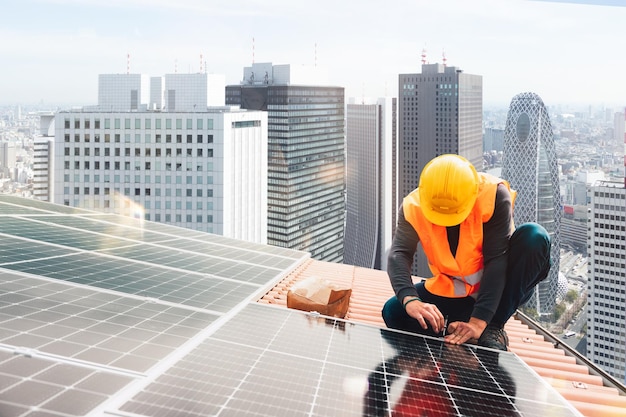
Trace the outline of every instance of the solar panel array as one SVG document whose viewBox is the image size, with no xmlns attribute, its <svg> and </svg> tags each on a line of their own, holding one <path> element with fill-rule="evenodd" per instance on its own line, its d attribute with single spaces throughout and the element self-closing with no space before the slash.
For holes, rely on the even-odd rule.
<svg viewBox="0 0 626 417">
<path fill-rule="evenodd" d="M 0 417 L 101 416 L 338 416 L 389 415 L 393 411 L 404 415 L 571 416 L 580 415 L 514 354 L 476 348 L 444 345 L 440 341 L 283 308 L 258 304 L 254 301 L 309 257 L 301 252 L 235 240 L 176 227 L 0 195 L 0 384 Z"/>
</svg>

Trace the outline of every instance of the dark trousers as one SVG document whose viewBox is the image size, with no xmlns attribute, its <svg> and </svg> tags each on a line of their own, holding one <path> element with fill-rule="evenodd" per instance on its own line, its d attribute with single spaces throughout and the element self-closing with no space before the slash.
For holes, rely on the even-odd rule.
<svg viewBox="0 0 626 417">
<path fill-rule="evenodd" d="M 517 308 L 529 300 L 537 284 L 547 277 L 550 267 L 550 239 L 548 233 L 541 225 L 534 223 L 525 223 L 517 228 L 512 235 L 509 243 L 506 282 L 501 299 L 491 323 L 501 327 L 515 312 Z M 448 318 L 448 322 L 461 321 L 467 322 L 471 315 L 475 300 L 471 297 L 456 298 L 442 297 L 428 292 L 424 286 L 424 281 L 420 281 L 415 286 L 422 301 L 437 305 L 443 316 Z M 422 329 L 418 322 L 407 314 L 399 300 L 394 296 L 387 301 L 382 310 L 382 315 L 387 327 L 433 336 L 437 336 L 430 327 L 426 330 Z"/>
</svg>

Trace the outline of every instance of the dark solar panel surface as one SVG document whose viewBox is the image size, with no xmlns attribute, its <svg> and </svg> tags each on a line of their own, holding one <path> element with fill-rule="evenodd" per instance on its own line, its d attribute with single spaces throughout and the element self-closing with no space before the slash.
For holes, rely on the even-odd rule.
<svg viewBox="0 0 626 417">
<path fill-rule="evenodd" d="M 512 354 L 473 347 L 447 345 L 436 339 L 431 339 L 264 305 L 251 304 L 221 327 L 209 338 L 120 407 L 120 411 L 146 416 L 279 416 L 388 416 L 391 410 L 399 415 L 432 416 L 575 416 L 580 415 L 524 363 Z"/>
<path fill-rule="evenodd" d="M 513 354 L 462 347 L 443 346 L 439 341 L 321 317 L 291 310 L 250 303 L 309 257 L 301 252 L 261 245 L 116 215 L 109 215 L 0 195 L 0 417 L 104 416 L 335 416 L 390 415 L 390 409 L 405 415 L 572 416 L 580 415 Z"/>
</svg>

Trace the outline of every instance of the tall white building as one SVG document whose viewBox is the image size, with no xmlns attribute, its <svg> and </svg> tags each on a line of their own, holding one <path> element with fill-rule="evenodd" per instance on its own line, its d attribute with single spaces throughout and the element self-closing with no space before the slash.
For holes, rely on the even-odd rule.
<svg viewBox="0 0 626 417">
<path fill-rule="evenodd" d="M 77 110 L 61 111 L 55 117 L 54 178 L 53 202 L 61 204 L 135 216 L 150 220 L 260 243 L 267 242 L 267 113 L 258 111 L 245 111 L 235 107 L 224 106 L 224 78 L 205 74 L 176 74 L 150 78 L 135 74 L 101 75 L 98 105 Z"/>
<path fill-rule="evenodd" d="M 54 124 L 55 116 L 53 112 L 41 112 L 39 115 L 39 133 L 35 136 L 33 144 L 34 145 L 33 160 L 33 198 L 44 201 L 51 201 L 51 195 L 53 192 L 53 177 L 52 179 L 53 168 L 54 132 L 55 128 Z"/>
<path fill-rule="evenodd" d="M 395 153 L 396 131 L 396 98 L 380 98 L 373 103 L 347 104 L 346 153 L 346 217 L 344 247 L 344 263 L 363 267 L 386 270 L 387 266 L 387 253 L 391 245 L 396 222 L 397 207 L 395 203 L 397 196 L 397 181 Z"/>
<path fill-rule="evenodd" d="M 590 189 L 588 252 L 588 290 L 587 319 L 588 323 L 587 334 L 587 357 L 592 361 L 623 382 L 626 381 L 626 187 L 623 181 L 600 181 Z"/>
<path fill-rule="evenodd" d="M 15 180 L 15 170 L 17 158 L 16 142 L 4 141 L 0 143 L 0 178 L 9 178 Z"/>
<path fill-rule="evenodd" d="M 54 142 L 54 137 L 40 137 L 35 138 L 34 142 L 33 163 L 33 198 L 44 201 L 50 201 L 50 194 L 53 189 L 52 179 L 51 175 L 53 171 L 51 154 L 53 156 Z"/>
</svg>

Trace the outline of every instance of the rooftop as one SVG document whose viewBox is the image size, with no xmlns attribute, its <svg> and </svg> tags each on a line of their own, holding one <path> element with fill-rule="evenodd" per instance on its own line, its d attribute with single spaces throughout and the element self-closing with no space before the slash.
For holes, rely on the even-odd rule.
<svg viewBox="0 0 626 417">
<path fill-rule="evenodd" d="M 410 416 L 427 409 L 436 415 L 525 416 L 623 416 L 626 406 L 623 387 L 550 339 L 550 335 L 518 315 L 507 324 L 511 353 L 469 346 L 453 347 L 438 340 L 385 329 L 378 311 L 392 293 L 385 272 L 311 260 L 307 253 L 240 241 L 142 220 L 0 195 L 0 413 L 1 417 L 102 416 L 330 416 L 390 415 L 392 406 Z M 286 308 L 286 293 L 296 281 L 316 275 L 353 288 L 347 315 L 343 320 Z"/>
</svg>

